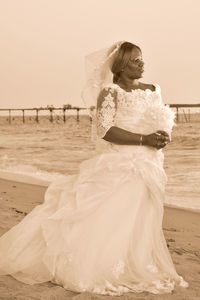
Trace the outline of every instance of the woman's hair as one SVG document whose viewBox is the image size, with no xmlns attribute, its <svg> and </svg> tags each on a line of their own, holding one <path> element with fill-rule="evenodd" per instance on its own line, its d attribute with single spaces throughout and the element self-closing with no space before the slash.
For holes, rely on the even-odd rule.
<svg viewBox="0 0 200 300">
<path fill-rule="evenodd" d="M 120 77 L 120 75 L 123 70 L 126 66 L 131 56 L 132 50 L 135 48 L 141 51 L 140 47 L 136 45 L 129 42 L 124 42 L 120 47 L 117 54 L 111 67 L 111 70 L 113 74 L 113 83 L 117 83 Z"/>
</svg>

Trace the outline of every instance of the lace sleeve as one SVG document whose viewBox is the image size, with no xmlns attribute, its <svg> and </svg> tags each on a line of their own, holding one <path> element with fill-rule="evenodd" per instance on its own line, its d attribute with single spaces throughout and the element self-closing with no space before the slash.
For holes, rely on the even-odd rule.
<svg viewBox="0 0 200 300">
<path fill-rule="evenodd" d="M 113 126 L 115 125 L 115 118 L 117 106 L 116 95 L 116 91 L 110 88 L 104 88 L 100 93 L 97 102 L 97 111 L 96 116 L 97 122 L 96 127 L 97 125 L 97 133 L 98 137 L 103 138 L 108 130 Z"/>
</svg>

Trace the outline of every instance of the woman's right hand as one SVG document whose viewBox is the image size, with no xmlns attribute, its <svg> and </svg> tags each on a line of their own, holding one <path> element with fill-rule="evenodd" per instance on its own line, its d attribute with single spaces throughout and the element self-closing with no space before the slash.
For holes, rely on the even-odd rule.
<svg viewBox="0 0 200 300">
<path fill-rule="evenodd" d="M 145 135 L 143 138 L 144 142 L 143 144 L 147 146 L 154 147 L 159 150 L 160 149 L 166 146 L 170 141 L 169 134 L 167 132 L 160 130 L 156 132 L 148 135 Z"/>
</svg>

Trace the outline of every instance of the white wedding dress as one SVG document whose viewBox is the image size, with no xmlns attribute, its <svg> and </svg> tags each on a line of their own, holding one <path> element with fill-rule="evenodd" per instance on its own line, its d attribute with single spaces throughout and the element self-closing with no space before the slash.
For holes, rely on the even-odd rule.
<svg viewBox="0 0 200 300">
<path fill-rule="evenodd" d="M 98 155 L 81 163 L 79 175 L 67 175 L 64 179 L 53 182 L 48 188 L 45 195 L 44 203 L 36 207 L 17 225 L 11 229 L 0 238 L 0 274 L 10 274 L 17 279 L 28 284 L 33 284 L 51 281 L 61 285 L 66 289 L 79 292 L 86 291 L 99 294 L 118 295 L 129 292 L 139 292 L 146 291 L 156 294 L 168 293 L 172 291 L 176 284 L 185 287 L 189 286 L 176 271 L 169 253 L 162 230 L 163 206 L 166 177 L 163 167 L 163 154 L 161 150 L 145 146 L 129 146 L 112 144 L 102 139 L 108 129 L 114 125 L 136 133 L 149 134 L 159 130 L 165 130 L 170 134 L 173 124 L 174 114 L 169 107 L 163 105 L 159 86 L 155 85 L 156 91 L 138 89 L 128 93 L 115 84 L 109 84 L 105 89 L 106 95 L 97 114 L 97 131 L 99 138 L 96 140 Z"/>
</svg>

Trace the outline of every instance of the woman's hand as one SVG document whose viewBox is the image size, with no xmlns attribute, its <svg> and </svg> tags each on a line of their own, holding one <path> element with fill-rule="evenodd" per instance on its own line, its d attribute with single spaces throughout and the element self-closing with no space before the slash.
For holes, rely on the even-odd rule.
<svg viewBox="0 0 200 300">
<path fill-rule="evenodd" d="M 136 133 L 131 132 L 115 126 L 111 126 L 103 138 L 105 140 L 112 143 L 120 145 L 142 145 L 146 146 L 155 147 L 156 149 L 160 149 L 164 147 L 169 143 L 170 139 L 168 133 L 164 131 L 160 130 L 152 134 L 148 135 L 143 135 Z"/>
<path fill-rule="evenodd" d="M 144 143 L 142 144 L 149 146 L 154 147 L 159 150 L 160 149 L 166 146 L 170 141 L 169 134 L 167 132 L 160 130 L 156 132 L 155 133 L 144 136 Z"/>
</svg>

